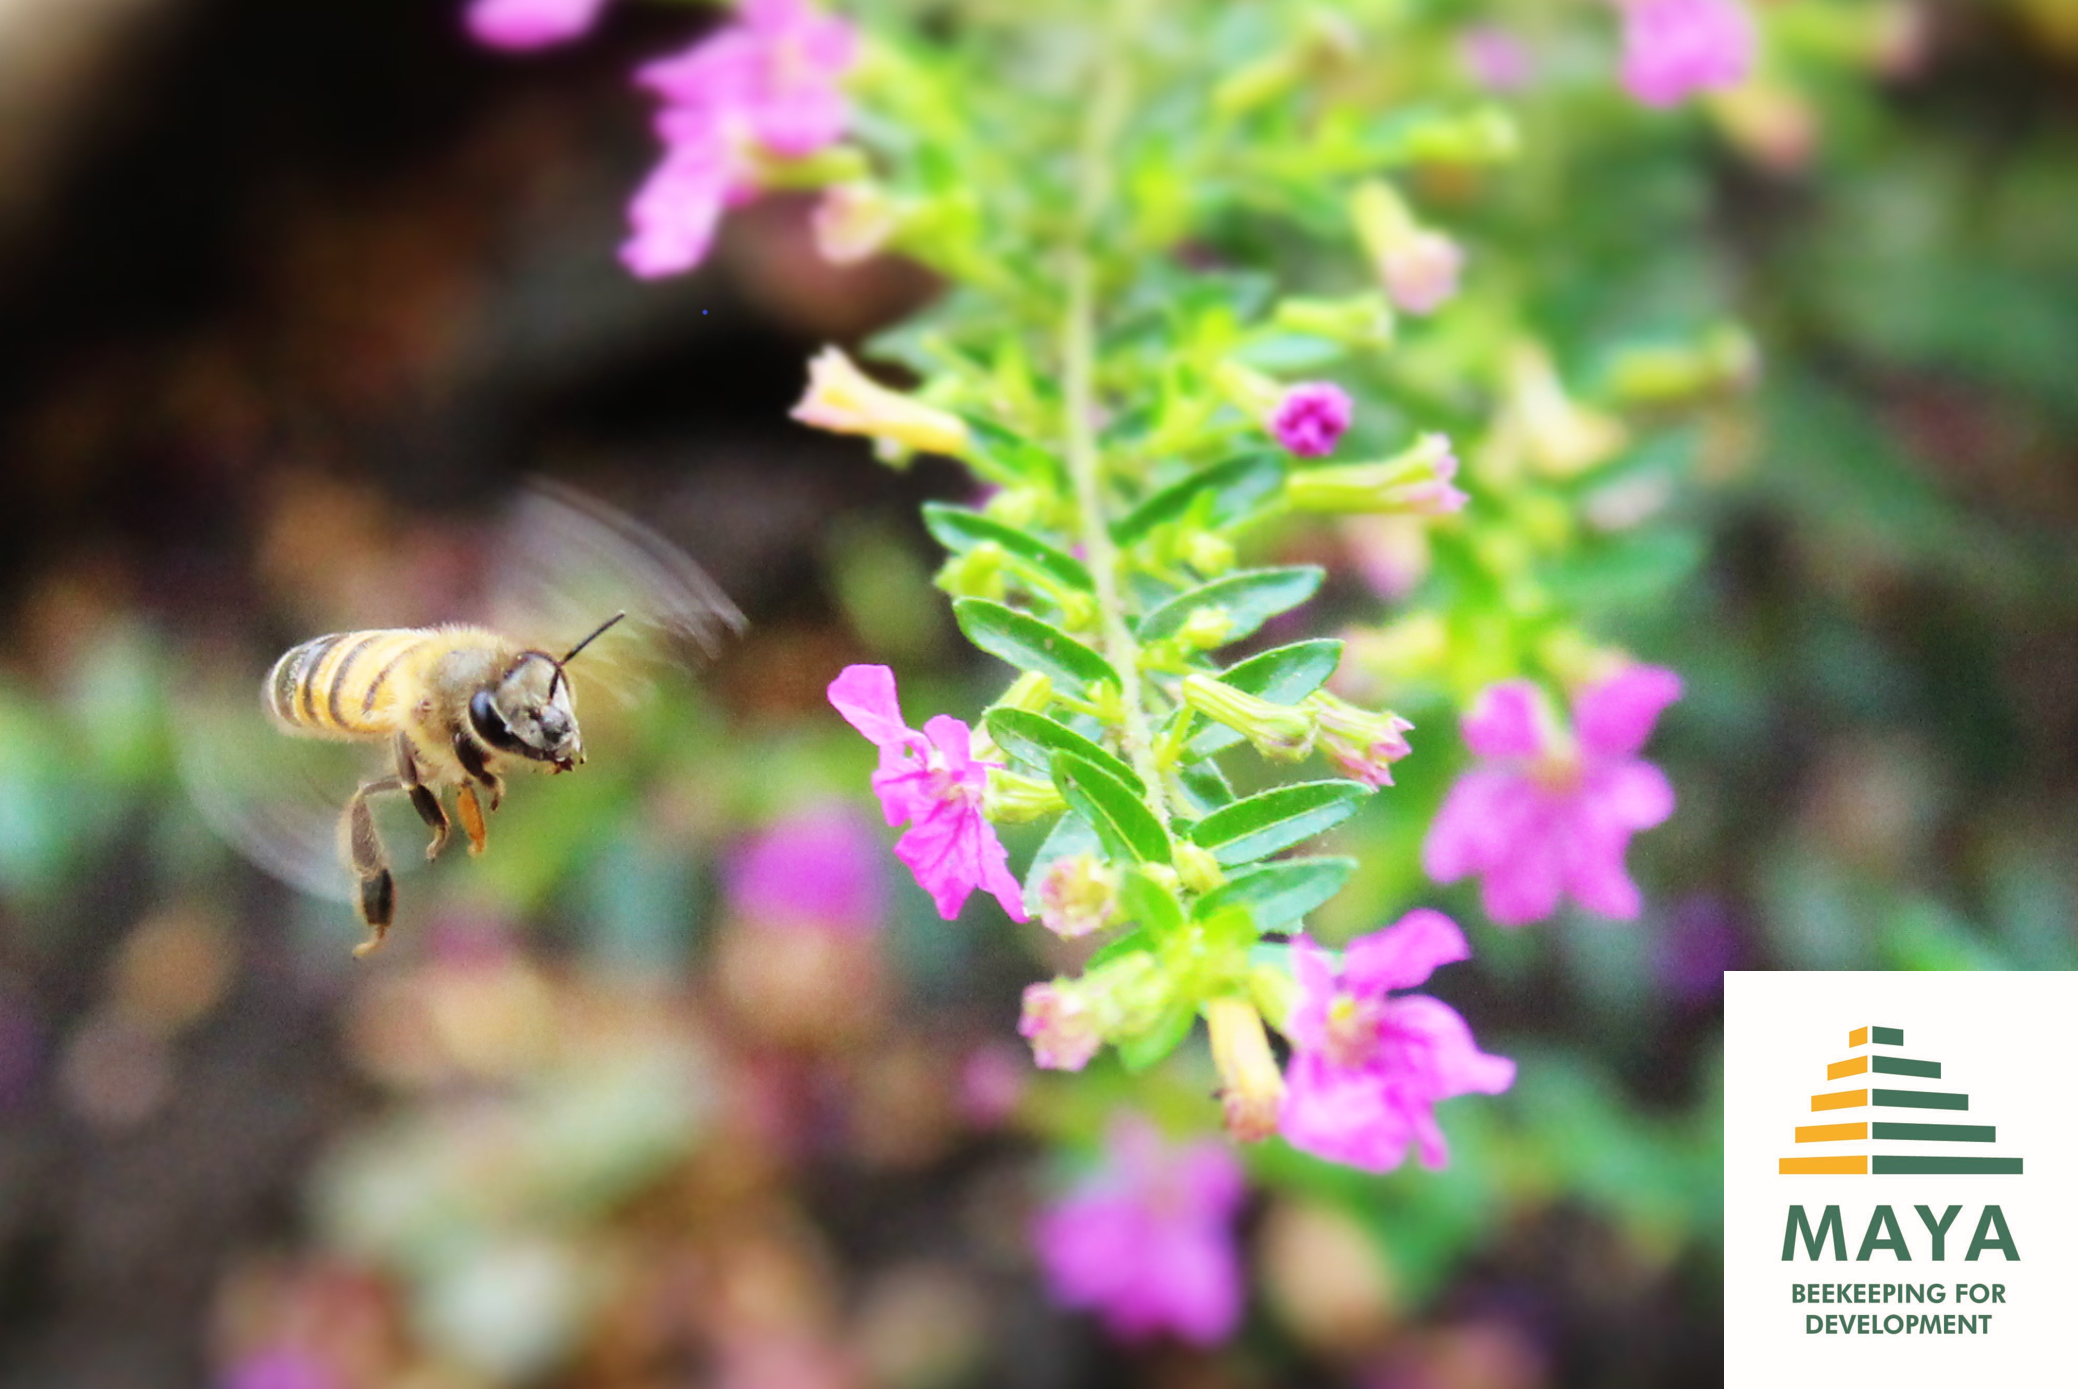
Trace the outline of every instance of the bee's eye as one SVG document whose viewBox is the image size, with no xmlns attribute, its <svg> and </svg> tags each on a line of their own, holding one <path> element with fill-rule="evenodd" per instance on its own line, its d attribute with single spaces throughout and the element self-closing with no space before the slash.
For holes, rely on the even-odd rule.
<svg viewBox="0 0 2078 1389">
<path fill-rule="evenodd" d="M 477 734 L 490 746 L 515 753 L 521 750 L 520 741 L 515 737 L 503 715 L 497 709 L 489 690 L 480 690 L 471 698 L 470 709 L 471 722 Z"/>
</svg>

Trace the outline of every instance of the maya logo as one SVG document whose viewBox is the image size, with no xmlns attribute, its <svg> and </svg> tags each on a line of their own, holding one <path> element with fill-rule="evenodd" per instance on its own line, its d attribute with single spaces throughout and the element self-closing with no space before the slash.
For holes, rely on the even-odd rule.
<svg viewBox="0 0 2078 1389">
<path fill-rule="evenodd" d="M 1795 1127 L 1795 1141 L 1804 1152 L 1779 1159 L 1779 1175 L 1969 1174 L 1974 1175 L 2020 1175 L 2024 1169 L 2021 1157 L 1988 1155 L 1982 1148 L 1997 1142 L 1995 1125 L 1927 1121 L 1928 1112 L 1967 1113 L 1971 1107 L 1968 1093 L 1918 1087 L 1914 1082 L 1944 1080 L 1942 1062 L 1909 1057 L 1886 1050 L 1905 1046 L 1903 1029 L 1865 1025 L 1848 1032 L 1848 1050 L 1861 1053 L 1826 1064 L 1826 1080 L 1834 1082 L 1863 1078 L 1857 1088 L 1831 1090 L 1810 1095 L 1811 1112 L 1856 1117 Z M 1885 1148 L 1889 1144 L 1913 1145 L 1913 1152 Z M 1918 1145 L 1938 1145 L 1931 1152 Z"/>
</svg>

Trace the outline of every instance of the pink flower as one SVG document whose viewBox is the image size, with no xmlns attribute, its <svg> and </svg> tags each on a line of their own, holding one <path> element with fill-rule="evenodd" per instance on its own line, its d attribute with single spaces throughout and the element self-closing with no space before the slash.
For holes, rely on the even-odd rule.
<svg viewBox="0 0 2078 1389">
<path fill-rule="evenodd" d="M 1631 95 L 1644 104 L 1659 107 L 1676 105 L 1697 91 L 1732 86 L 1744 81 L 1753 63 L 1756 41 L 1752 20 L 1739 0 L 1625 0 L 1622 81 Z"/>
<path fill-rule="evenodd" d="M 1424 1166 L 1435 1169 L 1447 1164 L 1447 1146 L 1432 1112 L 1437 1101 L 1468 1093 L 1499 1093 L 1513 1084 L 1515 1063 L 1480 1052 L 1465 1021 L 1451 1006 L 1425 995 L 1389 996 L 1389 990 L 1423 984 L 1435 967 L 1470 957 L 1463 935 L 1446 915 L 1421 908 L 1388 928 L 1352 941 L 1338 970 L 1328 955 L 1303 937 L 1294 943 L 1294 964 L 1301 995 L 1286 1029 L 1293 1045 L 1279 1130 L 1292 1145 L 1320 1157 L 1376 1172 L 1391 1171 L 1414 1145 Z"/>
<path fill-rule="evenodd" d="M 976 886 L 994 895 L 1013 921 L 1028 920 L 1020 885 L 1007 868 L 1007 852 L 981 810 L 990 763 L 974 760 L 971 751 L 971 731 L 965 723 L 944 714 L 931 718 L 922 733 L 906 727 L 900 711 L 893 674 L 886 666 L 852 665 L 827 687 L 829 700 L 846 719 L 880 749 L 880 766 L 871 779 L 890 825 L 908 822 L 911 827 L 896 844 L 895 853 L 935 901 L 942 918 L 952 920 Z"/>
<path fill-rule="evenodd" d="M 1270 430 L 1281 446 L 1299 457 L 1321 457 L 1331 453 L 1351 422 L 1353 415 L 1353 401 L 1341 387 L 1329 382 L 1307 382 L 1294 385 L 1285 392 L 1270 417 Z"/>
<path fill-rule="evenodd" d="M 1460 53 L 1474 80 L 1488 90 L 1503 94 L 1521 91 L 1529 85 L 1534 75 L 1533 64 L 1528 50 L 1517 35 L 1500 25 L 1483 24 L 1466 29 L 1460 37 Z"/>
<path fill-rule="evenodd" d="M 472 37 L 488 47 L 517 51 L 548 47 L 580 37 L 592 28 L 606 0 L 473 0 L 466 13 L 465 24 Z"/>
<path fill-rule="evenodd" d="M 1535 685 L 1523 680 L 1500 683 L 1485 690 L 1462 723 L 1467 744 L 1486 763 L 1463 775 L 1445 799 L 1423 847 L 1424 869 L 1439 883 L 1480 874 L 1484 908 L 1497 923 L 1519 925 L 1550 916 L 1566 893 L 1587 910 L 1614 918 L 1633 919 L 1641 909 L 1640 893 L 1625 871 L 1624 856 L 1632 833 L 1664 822 L 1675 808 L 1672 788 L 1658 768 L 1638 757 L 1661 711 L 1681 694 L 1680 678 L 1664 668 L 1637 664 L 1577 695 L 1574 731 L 1557 726 Z"/>
<path fill-rule="evenodd" d="M 1203 1142 L 1172 1149 L 1144 1119 L 1115 1121 L 1107 1139 L 1105 1164 L 1088 1180 L 1040 1216 L 1033 1235 L 1052 1297 L 1063 1305 L 1097 1311 L 1114 1336 L 1140 1341 L 1167 1332 L 1199 1346 L 1217 1345 L 1233 1332 L 1242 1309 L 1242 1276 L 1231 1225 L 1246 1192 L 1239 1163 L 1222 1144 Z"/>
<path fill-rule="evenodd" d="M 856 32 L 847 21 L 818 13 L 803 0 L 745 0 L 735 21 L 679 55 L 644 66 L 636 82 L 664 100 L 655 125 L 667 146 L 665 158 L 629 206 L 633 234 L 621 252 L 630 271 L 647 279 L 691 269 L 705 258 L 723 210 L 752 200 L 760 190 L 760 159 L 797 159 L 811 155 L 842 136 L 850 114 L 838 81 L 856 60 Z"/>
<path fill-rule="evenodd" d="M 852 935 L 869 933 L 880 927 L 886 907 L 878 857 L 880 844 L 869 820 L 848 805 L 832 802 L 782 818 L 749 842 L 727 864 L 726 897 L 736 912 L 762 926 L 812 926 Z"/>
</svg>

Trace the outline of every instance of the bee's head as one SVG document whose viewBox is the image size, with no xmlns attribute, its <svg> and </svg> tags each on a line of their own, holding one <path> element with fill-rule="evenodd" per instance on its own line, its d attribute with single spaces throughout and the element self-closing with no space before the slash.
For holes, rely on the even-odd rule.
<svg viewBox="0 0 2078 1389">
<path fill-rule="evenodd" d="M 522 652 L 493 685 L 474 694 L 469 709 L 475 732 L 492 747 L 532 760 L 549 763 L 556 772 L 568 771 L 584 760 L 580 733 L 575 717 L 571 688 L 564 667 L 592 641 L 626 616 L 618 612 L 559 659 L 538 649 Z"/>
<path fill-rule="evenodd" d="M 543 651 L 523 652 L 493 686 L 478 691 L 472 698 L 469 715 L 476 732 L 491 746 L 524 758 L 552 764 L 555 771 L 567 771 L 583 760 L 581 737 L 574 712 L 569 682 L 563 675 L 560 662 Z"/>
</svg>

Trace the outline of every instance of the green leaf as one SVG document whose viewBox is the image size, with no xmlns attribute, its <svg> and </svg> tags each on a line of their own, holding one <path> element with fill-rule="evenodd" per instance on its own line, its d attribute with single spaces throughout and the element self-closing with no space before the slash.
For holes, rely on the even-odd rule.
<svg viewBox="0 0 2078 1389">
<path fill-rule="evenodd" d="M 1060 460 L 1051 452 L 982 415 L 963 413 L 962 418 L 969 427 L 973 442 L 968 462 L 986 479 L 1007 486 L 1030 483 L 1061 489 L 1066 489 L 1068 479 Z"/>
<path fill-rule="evenodd" d="M 1192 809 L 1199 815 L 1205 814 L 1231 803 L 1235 798 L 1234 792 L 1216 762 L 1206 760 L 1177 771 L 1177 781 L 1193 804 Z"/>
<path fill-rule="evenodd" d="M 1098 949 L 1085 963 L 1082 970 L 1085 974 L 1126 955 L 1137 951 L 1151 954 L 1154 942 L 1143 930 L 1135 929 Z"/>
<path fill-rule="evenodd" d="M 1120 684 L 1116 671 L 1102 656 L 1048 622 L 985 599 L 969 598 L 955 601 L 954 612 L 961 629 L 975 645 L 1021 669 L 1047 674 L 1057 685 L 1079 696 L 1100 683 Z"/>
<path fill-rule="evenodd" d="M 1117 1049 L 1122 1063 L 1129 1072 L 1138 1073 L 1146 1070 L 1168 1055 L 1188 1036 L 1196 1017 L 1195 1009 L 1185 1002 L 1172 1003 L 1149 1029 L 1117 1042 Z"/>
<path fill-rule="evenodd" d="M 1138 795 L 1144 795 L 1144 781 L 1122 759 L 1089 738 L 1044 715 L 1014 708 L 1000 708 L 989 711 L 983 719 L 989 732 L 998 744 L 1027 762 L 1049 769 L 1054 752 L 1069 753 L 1104 769 Z"/>
<path fill-rule="evenodd" d="M 1279 374 L 1312 371 L 1334 364 L 1350 354 L 1347 344 L 1309 333 L 1283 332 L 1254 337 L 1233 354 L 1236 360 L 1263 371 Z"/>
<path fill-rule="evenodd" d="M 1219 528 L 1241 520 L 1281 491 L 1285 471 L 1281 456 L 1267 451 L 1242 455 L 1205 468 L 1147 497 L 1130 514 L 1111 525 L 1114 540 L 1121 545 L 1131 545 L 1159 526 L 1182 518 L 1202 498 L 1207 499 L 1206 524 Z"/>
<path fill-rule="evenodd" d="M 1220 678 L 1229 685 L 1277 704 L 1295 704 L 1320 688 L 1339 665 L 1344 643 L 1335 639 L 1313 639 L 1275 648 L 1241 661 L 1221 673 Z M 1195 736 L 1188 745 L 1188 754 L 1193 760 L 1208 757 L 1244 741 L 1241 734 L 1222 725 L 1210 725 Z"/>
<path fill-rule="evenodd" d="M 1171 890 L 1158 884 L 1146 873 L 1133 869 L 1125 873 L 1120 890 L 1120 901 L 1126 918 L 1136 923 L 1140 930 L 1156 940 L 1172 936 L 1182 928 L 1185 919 L 1182 908 Z"/>
<path fill-rule="evenodd" d="M 995 543 L 1057 584 L 1085 592 L 1095 592 L 1092 577 L 1083 562 L 1022 530 L 964 508 L 933 502 L 922 507 L 926 528 L 950 551 L 963 554 L 984 543 Z"/>
<path fill-rule="evenodd" d="M 1257 631 L 1266 621 L 1309 600 L 1319 590 L 1325 571 L 1315 565 L 1239 571 L 1175 596 L 1141 618 L 1138 635 L 1144 640 L 1159 640 L 1176 634 L 1200 608 L 1224 609 L 1233 623 L 1222 644 L 1243 639 Z"/>
<path fill-rule="evenodd" d="M 1057 753 L 1052 760 L 1053 781 L 1071 808 L 1089 822 L 1111 858 L 1169 863 L 1171 851 L 1167 834 L 1138 794 L 1097 765 L 1069 753 Z"/>
<path fill-rule="evenodd" d="M 1260 931 L 1288 930 L 1339 891 L 1357 867 L 1356 859 L 1336 857 L 1290 859 L 1262 865 L 1234 874 L 1225 884 L 1198 900 L 1193 913 L 1201 918 L 1228 906 L 1245 906 Z"/>
<path fill-rule="evenodd" d="M 1240 800 L 1205 817 L 1192 830 L 1193 841 L 1211 851 L 1219 863 L 1228 866 L 1251 862 L 1313 837 L 1347 818 L 1370 790 L 1354 781 L 1332 780 L 1286 785 Z"/>
</svg>

